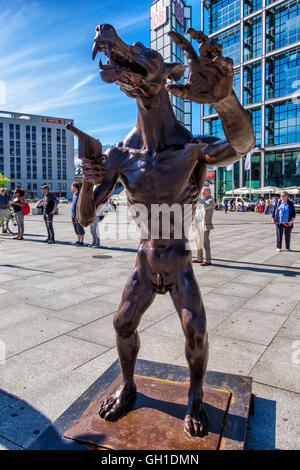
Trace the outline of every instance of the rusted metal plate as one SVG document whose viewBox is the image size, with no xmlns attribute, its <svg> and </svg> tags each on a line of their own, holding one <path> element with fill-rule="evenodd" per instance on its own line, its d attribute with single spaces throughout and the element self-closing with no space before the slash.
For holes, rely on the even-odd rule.
<svg viewBox="0 0 300 470">
<path fill-rule="evenodd" d="M 225 390 L 204 387 L 204 400 L 206 409 L 209 416 L 210 427 L 209 434 L 203 438 L 190 437 L 183 430 L 183 423 L 186 411 L 188 384 L 148 377 L 139 376 L 135 377 L 138 392 L 136 400 L 132 410 L 115 422 L 106 421 L 100 418 L 98 413 L 102 399 L 115 391 L 121 383 L 121 375 L 114 382 L 92 402 L 86 411 L 72 427 L 64 433 L 64 437 L 89 445 L 93 445 L 103 449 L 109 449 L 160 450 L 164 449 L 175 450 L 214 450 L 218 449 L 227 411 L 230 405 L 231 393 Z"/>
<path fill-rule="evenodd" d="M 219 446 L 220 449 L 229 449 L 240 450 L 244 449 L 251 395 L 252 379 L 251 377 L 236 375 L 208 370 L 205 375 L 204 385 L 208 388 L 222 389 L 231 392 L 232 397 L 226 419 L 226 424 L 223 431 Z M 73 440 L 64 438 L 66 431 L 73 427 L 94 401 L 98 400 L 99 396 L 110 386 L 120 373 L 120 368 L 117 360 L 57 419 L 29 448 L 37 450 L 69 449 L 70 450 L 81 448 L 83 450 L 88 450 L 87 445 L 78 444 Z M 163 380 L 179 382 L 189 382 L 189 372 L 187 367 L 173 365 L 138 359 L 135 368 L 135 373 L 139 375 L 151 377 Z"/>
</svg>

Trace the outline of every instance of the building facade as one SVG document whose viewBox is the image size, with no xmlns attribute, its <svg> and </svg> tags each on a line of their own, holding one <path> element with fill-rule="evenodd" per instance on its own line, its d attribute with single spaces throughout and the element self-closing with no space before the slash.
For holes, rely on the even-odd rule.
<svg viewBox="0 0 300 470">
<path fill-rule="evenodd" d="M 230 56 L 234 62 L 234 89 L 240 101 L 251 115 L 256 137 L 256 145 L 251 160 L 251 167 L 245 170 L 245 157 L 234 165 L 234 169 L 219 168 L 216 174 L 216 197 L 222 196 L 226 191 L 245 186 L 255 188 L 267 186 L 287 187 L 296 185 L 300 186 L 300 11 L 300 0 L 201 0 L 201 28 L 209 37 L 218 41 L 223 46 L 223 56 Z M 201 105 L 201 133 L 224 137 L 220 120 L 212 107 L 208 105 Z"/>
<path fill-rule="evenodd" d="M 191 26 L 192 16 L 191 7 L 186 5 L 183 0 L 157 0 L 152 3 L 150 10 L 151 25 L 150 42 L 150 47 L 160 53 L 166 62 L 178 62 L 187 65 L 186 60 L 182 51 L 168 36 L 168 32 L 175 31 L 186 36 L 189 41 L 190 37 L 184 33 Z M 192 105 L 190 101 L 180 99 L 180 98 L 170 95 L 171 102 L 177 119 L 192 132 Z M 186 68 L 185 76 L 177 83 L 182 83 L 186 80 L 188 72 Z"/>
<path fill-rule="evenodd" d="M 74 136 L 66 130 L 66 124 L 74 121 L 44 116 L 32 115 L 4 111 L 0 111 L 0 172 L 10 179 L 8 189 L 13 190 L 19 187 L 25 189 L 28 197 L 41 197 L 40 185 L 47 183 L 52 191 L 57 193 L 61 196 L 71 197 L 70 186 L 74 179 Z"/>
</svg>

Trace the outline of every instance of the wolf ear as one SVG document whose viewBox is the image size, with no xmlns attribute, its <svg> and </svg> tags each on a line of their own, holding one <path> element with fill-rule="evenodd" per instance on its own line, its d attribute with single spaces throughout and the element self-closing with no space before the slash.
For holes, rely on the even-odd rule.
<svg viewBox="0 0 300 470">
<path fill-rule="evenodd" d="M 178 81 L 183 75 L 185 70 L 185 66 L 181 64 L 173 62 L 174 63 L 165 63 L 164 66 L 164 75 L 166 79 L 168 78 L 174 81 Z"/>
</svg>

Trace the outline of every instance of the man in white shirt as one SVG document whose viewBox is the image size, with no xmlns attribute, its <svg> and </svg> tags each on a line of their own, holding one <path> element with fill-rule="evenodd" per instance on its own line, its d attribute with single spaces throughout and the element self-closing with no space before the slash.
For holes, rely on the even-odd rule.
<svg viewBox="0 0 300 470">
<path fill-rule="evenodd" d="M 199 199 L 195 219 L 196 234 L 197 254 L 196 258 L 193 259 L 193 263 L 199 263 L 203 266 L 211 265 L 211 257 L 210 242 L 209 238 L 210 234 L 210 230 L 214 228 L 212 223 L 212 219 L 215 205 L 213 198 L 211 196 L 211 192 L 209 188 L 205 186 L 202 190 L 201 196 Z"/>
</svg>

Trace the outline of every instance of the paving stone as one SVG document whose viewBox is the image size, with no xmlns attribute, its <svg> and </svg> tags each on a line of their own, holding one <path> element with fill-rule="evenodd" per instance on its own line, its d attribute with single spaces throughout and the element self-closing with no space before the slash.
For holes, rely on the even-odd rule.
<svg viewBox="0 0 300 470">
<path fill-rule="evenodd" d="M 44 291 L 39 294 L 37 293 L 25 293 L 25 299 L 26 303 L 44 308 L 48 308 L 54 310 L 60 310 L 83 302 L 83 301 L 98 297 L 112 291 L 117 290 L 113 286 L 90 284 L 85 286 L 74 289 L 70 289 L 63 291 L 52 293 L 48 293 L 48 291 Z"/>
<path fill-rule="evenodd" d="M 115 305 L 105 301 L 100 297 L 96 297 L 95 299 L 89 300 L 83 302 L 67 308 L 61 310 L 55 311 L 48 310 L 48 315 L 57 318 L 83 325 L 84 325 L 90 322 L 108 315 L 116 311 L 116 307 Z"/>
<path fill-rule="evenodd" d="M 216 334 L 223 336 L 259 344 L 269 345 L 272 340 L 286 319 L 283 316 L 272 314 L 265 312 L 259 312 L 242 308 L 233 313 L 224 321 L 217 326 L 213 331 Z"/>
<path fill-rule="evenodd" d="M 184 352 L 184 340 L 181 340 L 165 336 L 155 334 L 151 334 L 146 331 L 140 334 L 141 347 L 139 353 L 138 357 L 141 359 L 152 360 L 158 362 L 168 363 L 172 363 L 180 355 L 181 351 Z"/>
<path fill-rule="evenodd" d="M 265 346 L 258 344 L 241 341 L 230 338 L 226 338 L 211 333 L 208 335 L 209 347 L 209 356 L 207 369 L 210 370 L 228 373 L 244 375 L 248 375 L 253 367 L 259 359 L 265 349 Z M 186 360 L 184 355 L 182 355 L 172 362 L 173 364 L 185 366 L 186 364 Z"/>
<path fill-rule="evenodd" d="M 296 342 L 293 340 L 280 337 L 277 337 L 267 349 L 262 356 L 259 361 L 252 370 L 251 373 L 255 381 L 290 391 L 300 392 L 300 341 Z"/>
<path fill-rule="evenodd" d="M 4 391 L 0 391 L 0 411 L 10 405 L 14 403 L 17 399 L 15 396 L 8 394 Z"/>
<path fill-rule="evenodd" d="M 279 338 L 280 337 L 287 338 L 296 340 L 300 340 L 300 312 L 298 313 L 294 311 L 293 312 L 286 321 L 281 328 L 278 333 Z"/>
<path fill-rule="evenodd" d="M 5 439 L 0 436 L 0 451 L 5 450 L 23 450 L 23 448 Z"/>
<path fill-rule="evenodd" d="M 5 341 L 6 345 L 6 358 L 26 350 L 63 334 L 77 327 L 76 324 L 62 320 L 52 318 L 45 314 L 40 313 L 40 315 L 27 318 L 25 323 L 21 322 L 17 323 L 5 328 L 0 327 L 0 340 Z"/>
<path fill-rule="evenodd" d="M 5 438 L 21 447 L 25 448 L 31 444 L 37 437 L 40 434 L 48 428 L 50 424 L 49 420 L 37 410 L 32 407 L 27 403 L 23 401 L 19 401 L 7 407 L 0 411 L 0 436 L 5 436 Z"/>
<path fill-rule="evenodd" d="M 24 390 L 32 390 L 39 384 L 45 383 L 59 375 L 75 368 L 89 360 L 94 358 L 106 350 L 105 347 L 65 335 L 54 339 L 22 353 L 7 360 L 4 365 L 0 365 L 1 386 L 3 390 L 23 398 L 24 396 Z"/>
<path fill-rule="evenodd" d="M 238 297 L 226 295 L 217 294 L 214 292 L 212 292 L 207 295 L 203 295 L 203 301 L 206 313 L 207 323 L 207 327 L 208 331 L 212 331 L 217 325 L 223 321 L 234 311 L 243 305 L 245 301 L 245 298 Z"/>
<path fill-rule="evenodd" d="M 300 437 L 299 424 L 300 394 L 298 394 L 275 388 L 254 382 L 252 389 L 254 396 L 254 415 L 250 415 L 248 425 L 250 428 L 247 433 L 245 446 L 246 450 L 272 450 L 276 449 L 285 450 L 299 450 Z"/>
<path fill-rule="evenodd" d="M 220 294 L 230 295 L 238 297 L 250 298 L 256 294 L 264 288 L 259 285 L 254 285 L 250 284 L 242 283 L 235 279 L 234 281 L 228 282 L 224 285 L 214 290 L 215 293 Z"/>
<path fill-rule="evenodd" d="M 297 302 L 297 300 L 285 297 L 278 292 L 274 292 L 272 297 L 261 294 L 259 294 L 249 300 L 244 304 L 244 308 L 272 313 L 285 316 L 292 312 Z"/>
</svg>

